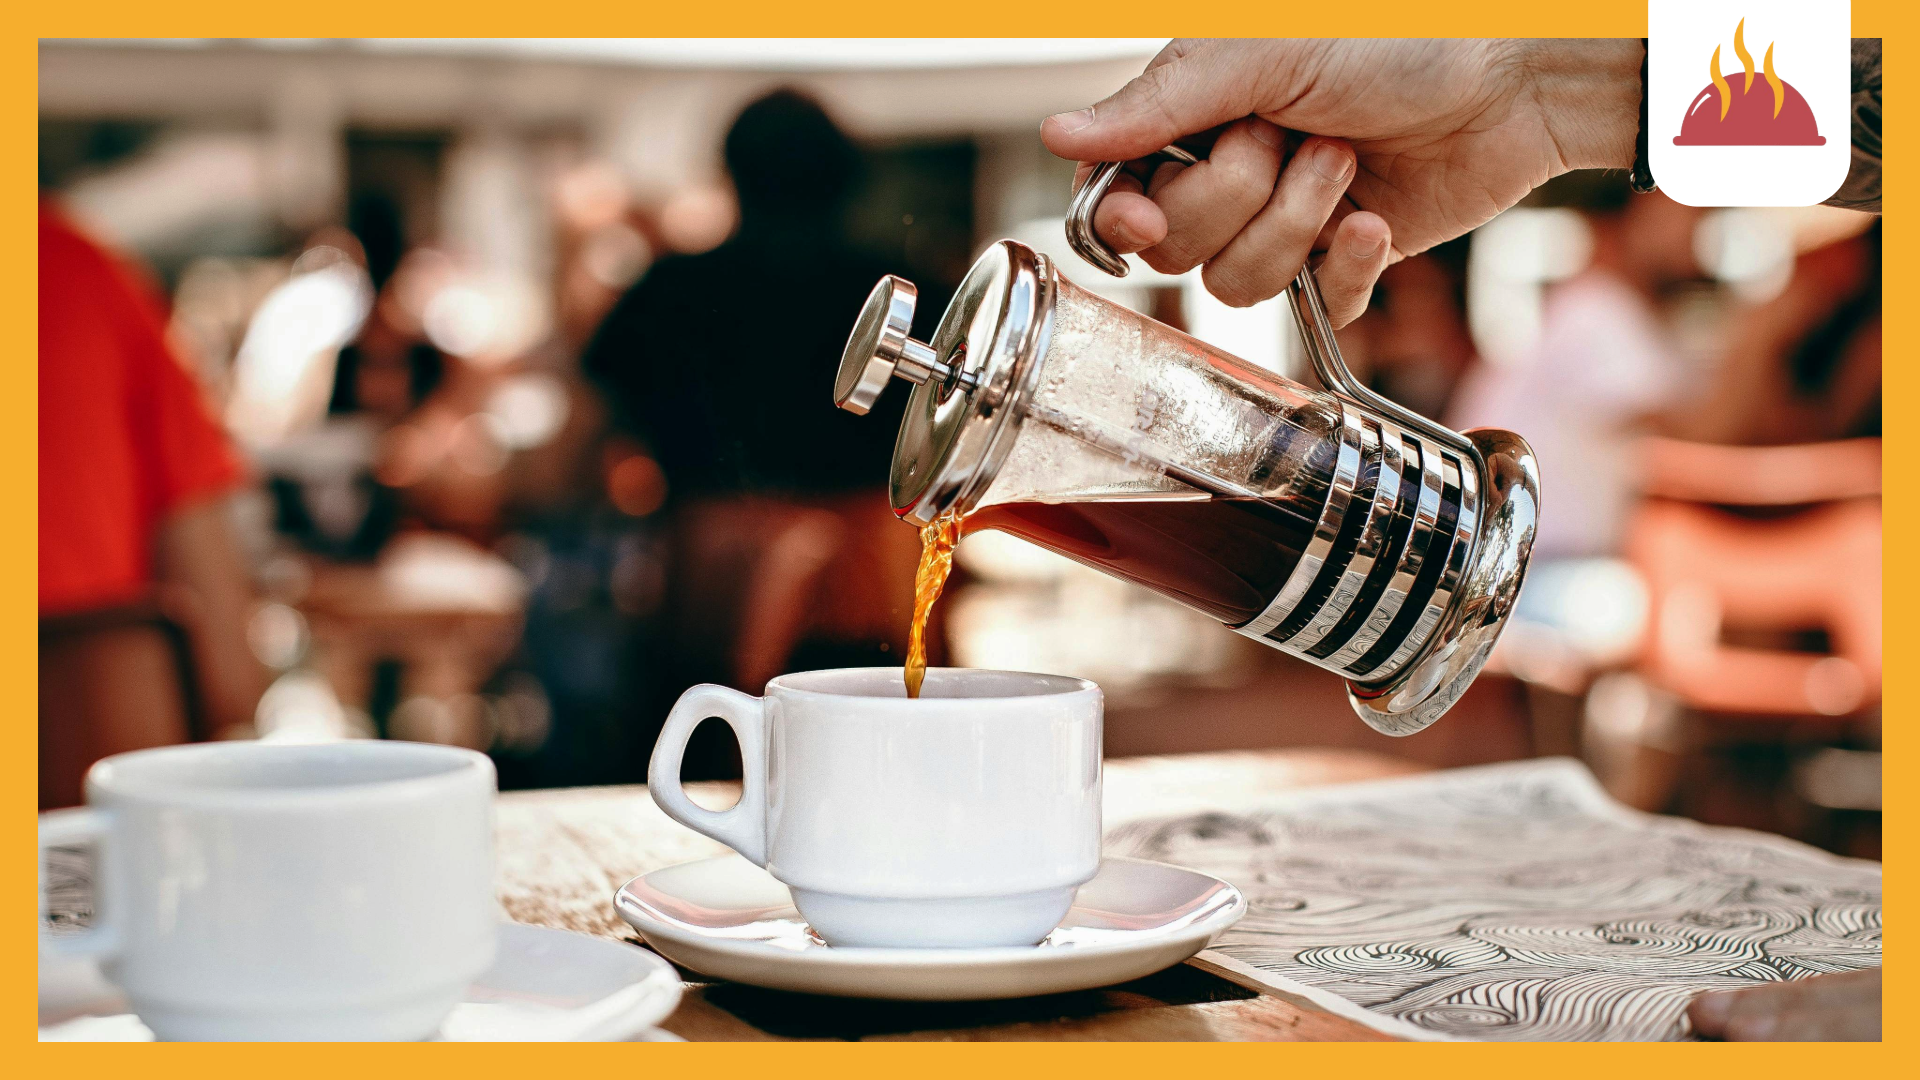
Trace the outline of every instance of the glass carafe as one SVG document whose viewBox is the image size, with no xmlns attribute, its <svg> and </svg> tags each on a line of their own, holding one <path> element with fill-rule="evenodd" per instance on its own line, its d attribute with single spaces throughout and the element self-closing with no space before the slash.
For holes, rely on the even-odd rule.
<svg viewBox="0 0 1920 1080">
<path fill-rule="evenodd" d="M 919 525 L 949 511 L 969 516 L 971 527 L 999 528 L 1170 597 L 1252 637 L 1346 677 L 1356 712 L 1389 735 L 1417 732 L 1442 715 L 1480 671 L 1517 594 L 1533 537 L 1539 488 L 1531 451 L 1516 434 L 1486 428 L 1460 436 L 1373 394 L 1347 375 L 1310 271 L 1303 271 L 1288 293 L 1323 389 L 1300 385 L 1073 284 L 1044 255 L 1005 239 L 977 259 L 928 344 L 909 338 L 916 291 L 894 276 L 876 285 L 851 336 L 836 385 L 836 404 L 862 414 L 895 376 L 916 383 L 894 453 L 890 494 L 898 514 Z"/>
</svg>

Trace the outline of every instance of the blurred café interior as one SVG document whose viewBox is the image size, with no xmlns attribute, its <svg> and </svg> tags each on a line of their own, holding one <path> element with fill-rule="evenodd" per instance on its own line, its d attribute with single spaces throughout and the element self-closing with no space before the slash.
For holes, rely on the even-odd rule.
<svg viewBox="0 0 1920 1080">
<path fill-rule="evenodd" d="M 1055 256 L 1067 277 L 1258 363 L 1311 383 L 1289 315 L 1274 301 L 1236 310 L 1210 298 L 1195 275 L 1105 278 L 1069 253 L 1061 231 L 1074 167 L 1042 149 L 1039 119 L 1105 97 L 1160 47 L 1144 40 L 299 40 L 42 41 L 39 51 L 42 313 L 53 303 L 49 228 L 112 250 L 149 303 L 183 393 L 133 396 L 111 415 L 182 460 L 155 497 L 139 591 L 49 593 L 51 529 L 90 478 L 49 478 L 50 446 L 94 431 L 49 421 L 53 398 L 110 392 L 41 339 L 41 806 L 73 804 L 88 761 L 156 740 L 391 737 L 486 749 L 507 789 L 638 782 L 667 706 L 691 682 L 714 681 L 752 692 L 785 670 L 901 662 L 919 537 L 890 514 L 885 488 L 901 396 L 862 421 L 833 408 L 828 389 L 847 329 L 879 273 L 920 282 L 923 337 L 979 249 L 1010 236 Z M 932 632 L 934 662 L 1076 674 L 1105 687 L 1109 756 L 1270 747 L 1358 748 L 1437 767 L 1572 754 L 1631 806 L 1788 834 L 1850 855 L 1880 856 L 1880 224 L 1842 209 L 1704 211 L 1629 192 L 1623 174 L 1563 176 L 1472 234 L 1391 266 L 1363 317 L 1340 333 L 1349 363 L 1380 392 L 1454 427 L 1508 426 L 1538 450 L 1546 507 L 1526 588 L 1489 671 L 1444 721 L 1404 740 L 1374 734 L 1351 713 L 1340 681 L 1159 597 L 997 532 L 967 538 Z M 735 769 L 729 739 L 703 730 L 688 775 Z M 168 409 L 202 415 L 222 436 L 197 449 L 180 435 Z"/>
</svg>

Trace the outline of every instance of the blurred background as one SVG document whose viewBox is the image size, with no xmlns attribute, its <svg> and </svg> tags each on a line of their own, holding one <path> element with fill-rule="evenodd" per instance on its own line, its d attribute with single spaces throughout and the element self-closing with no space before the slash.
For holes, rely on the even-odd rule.
<svg viewBox="0 0 1920 1080">
<path fill-rule="evenodd" d="M 637 782 L 670 702 L 696 680 L 753 691 L 784 670 L 900 662 L 919 538 L 890 514 L 884 489 L 903 393 L 862 421 L 832 408 L 827 387 L 855 312 L 882 272 L 918 282 L 923 337 L 980 248 L 1008 235 L 1053 254 L 1068 277 L 1292 378 L 1312 382 L 1278 304 L 1229 310 L 1187 276 L 1107 279 L 1066 252 L 1061 229 L 1073 168 L 1041 148 L 1039 119 L 1105 96 L 1139 71 L 1159 40 L 729 40 L 45 41 L 40 45 L 41 323 L 41 806 L 73 804 L 85 765 L 107 752 L 182 739 L 392 737 L 458 743 L 492 753 L 504 788 Z M 1786 833 L 1851 854 L 1878 858 L 1880 827 L 1880 234 L 1877 218 L 1833 209 L 1703 211 L 1628 192 L 1623 174 L 1569 174 L 1469 236 L 1389 268 L 1367 314 L 1341 334 L 1350 365 L 1383 393 L 1455 427 L 1509 426 L 1539 451 L 1546 509 L 1521 609 L 1486 675 L 1442 723 L 1406 740 L 1375 735 L 1351 714 L 1338 680 L 1148 593 L 993 531 L 964 540 L 933 630 L 934 662 L 1074 673 L 1107 688 L 1109 755 L 1288 746 L 1360 747 L 1440 767 L 1572 753 L 1631 805 Z M 707 731 L 689 756 L 690 775 L 727 775 L 731 744 Z"/>
</svg>

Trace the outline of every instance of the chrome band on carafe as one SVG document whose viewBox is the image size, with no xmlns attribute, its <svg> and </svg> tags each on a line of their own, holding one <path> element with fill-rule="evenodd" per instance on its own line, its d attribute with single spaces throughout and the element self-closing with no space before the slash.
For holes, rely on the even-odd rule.
<svg viewBox="0 0 1920 1080">
<path fill-rule="evenodd" d="M 1378 667 L 1352 674 L 1372 680 L 1386 678 L 1398 673 L 1413 656 L 1427 643 L 1449 606 L 1471 556 L 1476 532 L 1478 495 L 1473 469 L 1464 467 L 1455 459 L 1448 457 L 1445 461 L 1446 478 L 1450 486 L 1458 486 L 1460 490 L 1460 512 L 1451 536 L 1443 539 L 1447 546 L 1443 555 L 1447 561 L 1439 579 L 1419 618 L 1397 648 Z"/>
<path fill-rule="evenodd" d="M 1325 659 L 1326 666 L 1345 670 L 1370 652 L 1394 621 L 1412 589 L 1425 560 L 1437 521 L 1443 481 L 1437 453 L 1426 451 L 1418 438 L 1407 435 L 1390 422 L 1382 421 L 1382 430 L 1403 447 L 1403 458 L 1421 473 L 1412 525 L 1391 577 L 1363 621 L 1346 643 Z"/>
<path fill-rule="evenodd" d="M 1449 486 L 1468 499 L 1458 463 L 1386 420 L 1362 420 L 1357 410 L 1342 404 L 1342 459 L 1316 534 L 1317 551 L 1300 561 L 1284 587 L 1257 619 L 1234 629 L 1317 665 L 1348 675 L 1356 675 L 1355 665 L 1372 652 L 1399 615 L 1429 557 L 1464 558 L 1466 548 L 1455 541 L 1463 525 L 1470 537 L 1475 514 L 1462 508 L 1446 535 L 1437 534 L 1442 494 Z M 1458 579 L 1458 564 L 1443 572 L 1421 616 L 1388 659 L 1367 667 L 1377 679 L 1395 672 L 1431 635 Z M 1335 554 L 1335 541 L 1357 500 L 1365 500 L 1366 512 L 1350 550 Z M 1354 430 L 1361 430 L 1365 453 L 1357 455 L 1359 465 L 1373 464 L 1374 481 L 1366 485 L 1348 457 Z M 1421 481 L 1410 512 L 1401 507 L 1405 473 L 1417 468 Z M 1364 613 L 1342 640 L 1328 636 L 1351 619 L 1356 607 Z M 1309 604 L 1315 582 L 1330 582 L 1323 596 Z M 1393 552 L 1398 553 L 1390 569 L 1378 562 Z"/>
<path fill-rule="evenodd" d="M 1388 525 L 1399 500 L 1401 484 L 1401 453 L 1397 439 L 1390 442 L 1376 434 L 1380 429 L 1378 425 L 1369 433 L 1370 443 L 1379 451 L 1370 505 L 1351 554 L 1335 579 L 1331 593 L 1298 631 L 1277 643 L 1289 651 L 1330 667 L 1309 652 L 1332 632 L 1359 598 L 1378 559 L 1389 548 Z"/>
<path fill-rule="evenodd" d="M 1320 513 L 1313 537 L 1281 589 L 1259 616 L 1235 630 L 1250 637 L 1265 638 L 1292 613 L 1317 577 L 1336 541 L 1355 491 L 1362 463 L 1363 425 L 1358 414 L 1342 405 L 1342 422 L 1339 429 L 1340 445 L 1328 498 Z"/>
</svg>

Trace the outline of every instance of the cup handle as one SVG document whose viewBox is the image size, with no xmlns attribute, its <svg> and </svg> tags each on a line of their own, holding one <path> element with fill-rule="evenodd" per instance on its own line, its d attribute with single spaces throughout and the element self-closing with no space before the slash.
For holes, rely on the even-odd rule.
<svg viewBox="0 0 1920 1080">
<path fill-rule="evenodd" d="M 98 809 L 78 808 L 47 812 L 39 816 L 37 862 L 40 949 L 49 953 L 70 956 L 107 956 L 118 951 L 122 937 L 115 917 L 120 905 L 114 900 L 119 876 L 112 866 L 112 842 L 109 813 Z M 94 845 L 94 923 L 84 931 L 56 934 L 47 929 L 46 854 L 48 847 L 72 845 L 90 842 Z"/>
<path fill-rule="evenodd" d="M 663 811 L 672 819 L 728 846 L 757 865 L 766 865 L 766 733 L 764 700 L 715 684 L 699 684 L 683 693 L 672 709 L 653 750 L 648 773 L 649 792 Z M 714 716 L 727 722 L 738 740 L 743 770 L 743 791 L 737 803 L 726 811 L 710 811 L 695 805 L 686 795 L 679 776 L 687 742 L 699 722 Z"/>
</svg>

